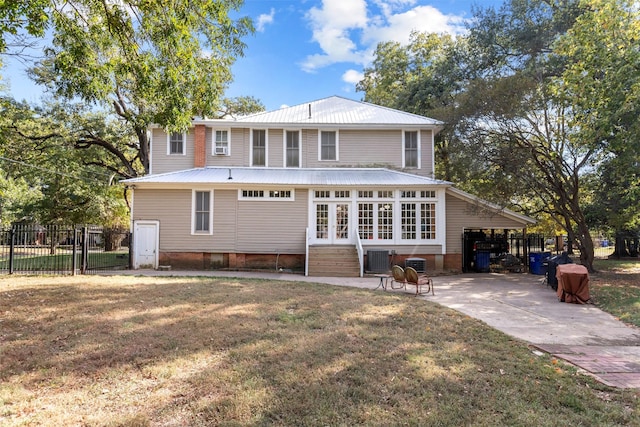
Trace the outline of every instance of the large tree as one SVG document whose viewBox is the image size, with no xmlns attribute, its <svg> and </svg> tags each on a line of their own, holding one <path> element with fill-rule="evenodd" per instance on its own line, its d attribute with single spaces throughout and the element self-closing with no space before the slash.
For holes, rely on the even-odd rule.
<svg viewBox="0 0 640 427">
<path fill-rule="evenodd" d="M 73 149 L 74 137 L 65 126 L 60 126 L 55 114 L 56 108 L 33 108 L 25 103 L 18 103 L 9 98 L 0 98 L 0 169 L 2 173 L 0 180 L 0 222 L 6 224 L 25 218 L 44 224 L 65 224 L 96 223 L 116 227 L 126 226 L 128 222 L 127 210 L 121 187 L 115 184 L 113 174 L 95 165 L 87 165 L 82 152 Z M 119 130 L 119 124 L 102 121 L 99 133 L 111 139 Z"/>
<path fill-rule="evenodd" d="M 126 178 L 149 172 L 149 145 L 147 130 L 148 124 L 157 123 L 171 130 L 185 129 L 194 116 L 216 116 L 222 109 L 222 95 L 231 78 L 230 68 L 236 57 L 242 54 L 245 46 L 241 38 L 253 31 L 251 20 L 245 17 L 233 19 L 230 14 L 242 5 L 241 0 L 178 0 L 170 2 L 154 2 L 96 0 L 48 1 L 41 0 L 26 7 L 0 6 L 0 13 L 12 24 L 3 30 L 10 32 L 19 27 L 15 22 L 24 22 L 27 31 L 40 36 L 39 28 L 49 28 L 53 37 L 52 45 L 44 50 L 45 57 L 31 73 L 37 83 L 44 85 L 58 98 L 83 102 L 87 109 L 101 109 L 114 114 L 127 125 L 134 138 L 120 143 L 137 151 L 133 158 L 127 157 L 121 148 L 79 128 L 78 147 L 100 147 L 102 153 L 119 160 L 118 173 Z"/>
<path fill-rule="evenodd" d="M 556 45 L 556 53 L 567 58 L 568 65 L 555 84 L 558 96 L 566 98 L 572 105 L 572 115 L 570 124 L 575 131 L 573 137 L 603 154 L 593 165 L 598 178 L 593 180 L 594 199 L 589 209 L 598 214 L 590 215 L 598 227 L 611 227 L 616 233 L 616 255 L 637 255 L 637 248 L 626 244 L 628 236 L 637 238 L 640 225 L 640 132 L 640 50 L 638 46 L 640 39 L 640 12 L 637 1 L 627 0 L 582 0 L 581 5 L 585 12 L 580 16 L 570 30 L 559 39 Z"/>
</svg>

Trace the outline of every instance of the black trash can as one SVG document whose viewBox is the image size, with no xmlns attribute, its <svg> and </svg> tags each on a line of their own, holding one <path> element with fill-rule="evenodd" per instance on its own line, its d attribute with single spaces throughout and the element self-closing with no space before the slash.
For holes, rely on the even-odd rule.
<svg viewBox="0 0 640 427">
<path fill-rule="evenodd" d="M 556 276 L 556 270 L 558 265 L 569 264 L 573 263 L 573 261 L 565 251 L 561 254 L 548 259 L 547 276 L 547 282 L 550 287 L 556 292 L 558 287 L 558 282 Z"/>
</svg>

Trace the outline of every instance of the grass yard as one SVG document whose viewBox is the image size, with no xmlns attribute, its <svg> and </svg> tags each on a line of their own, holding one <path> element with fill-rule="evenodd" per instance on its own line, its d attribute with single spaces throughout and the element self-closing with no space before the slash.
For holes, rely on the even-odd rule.
<svg viewBox="0 0 640 427">
<path fill-rule="evenodd" d="M 590 293 L 597 306 L 617 317 L 624 322 L 640 327 L 640 261 L 634 260 L 596 260 L 594 266 L 597 272 L 590 277 Z"/>
<path fill-rule="evenodd" d="M 5 277 L 0 278 L 0 425 L 103 426 L 354 426 L 430 425 L 435 426 L 557 426 L 561 425 L 590 426 L 640 425 L 639 391 L 607 388 L 550 356 L 534 354 L 526 345 L 455 311 L 405 295 L 306 283 L 240 279 L 133 277 Z"/>
</svg>

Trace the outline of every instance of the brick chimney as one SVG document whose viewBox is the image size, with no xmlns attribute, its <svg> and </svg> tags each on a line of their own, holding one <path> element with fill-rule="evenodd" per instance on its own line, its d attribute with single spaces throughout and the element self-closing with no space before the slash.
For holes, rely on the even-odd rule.
<svg viewBox="0 0 640 427">
<path fill-rule="evenodd" d="M 194 168 L 200 168 L 205 167 L 206 163 L 206 129 L 205 125 L 195 125 L 194 138 L 195 138 L 194 147 Z"/>
</svg>

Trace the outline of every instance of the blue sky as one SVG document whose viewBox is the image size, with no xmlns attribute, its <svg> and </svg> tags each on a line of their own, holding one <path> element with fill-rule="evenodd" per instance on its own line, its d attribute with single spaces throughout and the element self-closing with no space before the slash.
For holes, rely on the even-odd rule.
<svg viewBox="0 0 640 427">
<path fill-rule="evenodd" d="M 285 105 L 294 105 L 334 95 L 361 100 L 364 94 L 355 91 L 355 83 L 361 78 L 364 67 L 370 64 L 377 43 L 390 40 L 406 42 L 412 30 L 458 34 L 464 31 L 464 21 L 471 18 L 473 6 L 498 6 L 503 2 L 496 0 L 443 0 L 439 1 L 419 0 L 246 0 L 239 14 L 252 17 L 257 33 L 244 39 L 247 45 L 244 56 L 239 58 L 233 67 L 234 81 L 227 91 L 227 96 L 251 95 L 262 101 L 269 111 Z M 40 90 L 26 78 L 21 64 L 6 58 L 7 66 L 2 71 L 3 78 L 15 98 L 37 103 L 41 94 Z"/>
</svg>

